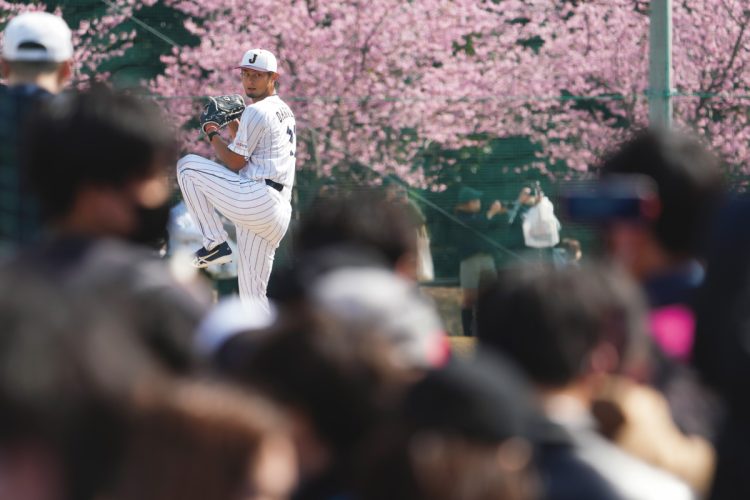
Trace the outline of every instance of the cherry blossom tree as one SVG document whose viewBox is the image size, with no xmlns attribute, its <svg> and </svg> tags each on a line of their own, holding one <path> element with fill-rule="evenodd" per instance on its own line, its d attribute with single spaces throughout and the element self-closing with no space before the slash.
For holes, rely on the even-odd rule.
<svg viewBox="0 0 750 500">
<path fill-rule="evenodd" d="M 540 0 L 515 1 L 439 0 L 348 0 L 334 3 L 317 0 L 259 0 L 250 8 L 233 0 L 182 0 L 174 6 L 206 23 L 188 26 L 203 42 L 192 50 L 177 49 L 165 59 L 169 69 L 153 83 L 153 90 L 168 97 L 172 111 L 186 123 L 198 113 L 199 104 L 192 96 L 241 91 L 233 67 L 247 47 L 265 47 L 275 52 L 281 62 L 281 93 L 290 101 L 298 116 L 302 165 L 324 174 L 341 165 L 362 164 L 418 181 L 423 172 L 412 172 L 413 159 L 431 143 L 458 149 L 480 136 L 527 136 L 540 146 L 538 168 L 563 160 L 573 173 L 586 170 L 608 148 L 631 129 L 648 125 L 648 1 L 626 0 L 549 2 Z M 743 0 L 675 0 L 674 11 L 675 112 L 677 125 L 697 130 L 735 166 L 747 160 L 750 128 L 741 96 L 748 94 L 748 11 Z"/>
<path fill-rule="evenodd" d="M 748 104 L 750 97 L 750 4 L 743 0 L 717 0 L 713 2 L 693 2 L 683 1 L 679 3 L 675 21 L 676 45 L 678 53 L 675 70 L 677 89 L 680 95 L 674 100 L 678 118 L 683 125 L 695 127 L 722 154 L 737 171 L 747 172 L 750 155 L 750 124 L 748 120 Z"/>
<path fill-rule="evenodd" d="M 563 159 L 573 169 L 584 170 L 631 129 L 648 126 L 648 2 L 641 0 L 615 0 L 611 1 L 577 2 L 562 10 L 549 9 L 548 20 L 559 27 L 554 36 L 546 39 L 540 57 L 556 87 L 564 92 L 563 99 L 548 110 L 547 127 L 533 137 L 543 146 L 541 154 L 546 158 Z M 748 124 L 747 99 L 750 95 L 750 35 L 749 31 L 750 7 L 745 0 L 675 0 L 673 6 L 673 31 L 674 103 L 676 127 L 689 130 L 704 138 L 727 162 L 734 171 L 744 170 L 749 154 L 750 128 Z"/>
<path fill-rule="evenodd" d="M 302 166 L 326 174 L 344 165 L 359 164 L 419 181 L 421 174 L 412 172 L 411 162 L 420 149 L 435 141 L 446 147 L 458 147 L 470 143 L 475 134 L 529 134 L 529 109 L 506 102 L 502 96 L 517 93 L 536 94 L 546 77 L 534 68 L 535 52 L 517 42 L 537 35 L 539 27 L 513 20 L 534 17 L 534 9 L 520 1 L 508 0 L 499 3 L 470 0 L 437 0 L 405 2 L 401 0 L 347 0 L 340 2 L 289 0 L 258 0 L 249 8 L 231 0 L 209 2 L 185 1 L 175 3 L 177 8 L 206 20 L 201 26 L 188 26 L 203 39 L 201 45 L 191 50 L 176 49 L 166 60 L 166 74 L 154 81 L 154 91 L 166 97 L 173 114 L 187 122 L 198 114 L 199 104 L 188 96 L 241 92 L 237 72 L 233 70 L 246 48 L 261 47 L 274 51 L 280 62 L 281 83 L 280 92 L 290 102 L 298 118 L 299 155 Z M 194 139 L 198 132 L 190 131 L 187 136 Z"/>
<path fill-rule="evenodd" d="M 297 114 L 299 167 L 324 176 L 356 164 L 423 184 L 431 182 L 431 173 L 417 167 L 425 151 L 481 147 L 482 141 L 495 137 L 528 137 L 538 148 L 537 168 L 564 165 L 563 178 L 583 174 L 606 150 L 634 128 L 648 125 L 648 0 L 640 0 L 356 0 L 257 0 L 250 5 L 234 0 L 160 0 L 187 17 L 186 28 L 202 40 L 196 47 L 178 46 L 161 59 L 167 69 L 149 84 L 182 128 L 185 150 L 207 152 L 205 141 L 200 141 L 195 121 L 204 95 L 242 92 L 235 66 L 246 49 L 260 46 L 274 51 L 280 62 L 280 92 Z M 747 108 L 750 54 L 748 0 L 674 0 L 674 45 L 675 119 L 677 126 L 695 130 L 725 157 L 736 173 L 744 170 L 750 137 Z M 108 76 L 100 70 L 104 62 L 121 56 L 133 43 L 134 32 L 116 30 L 128 17 L 156 1 L 108 0 L 105 15 L 74 25 L 79 82 Z M 42 8 L 42 3 L 22 4 L 0 0 L 0 23 L 21 10 Z M 446 165 L 460 161 L 460 157 L 445 158 Z"/>
</svg>

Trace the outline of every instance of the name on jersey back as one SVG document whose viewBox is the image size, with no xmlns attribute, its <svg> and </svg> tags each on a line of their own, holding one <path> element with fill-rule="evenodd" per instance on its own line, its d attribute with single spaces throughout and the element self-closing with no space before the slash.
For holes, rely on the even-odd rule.
<svg viewBox="0 0 750 500">
<path fill-rule="evenodd" d="M 275 113 L 280 123 L 281 122 L 288 118 L 294 118 L 293 114 L 289 108 L 284 107 L 280 109 Z"/>
</svg>

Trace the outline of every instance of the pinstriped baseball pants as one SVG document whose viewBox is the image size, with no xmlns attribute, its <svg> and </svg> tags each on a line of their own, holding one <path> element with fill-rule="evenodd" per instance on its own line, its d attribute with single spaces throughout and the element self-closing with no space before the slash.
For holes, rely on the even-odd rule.
<svg viewBox="0 0 750 500">
<path fill-rule="evenodd" d="M 291 204 L 281 193 L 262 182 L 250 180 L 211 160 L 192 154 L 180 159 L 177 165 L 177 179 L 188 210 L 201 231 L 205 248 L 210 249 L 227 240 L 228 236 L 223 227 L 217 210 L 235 224 L 237 232 L 238 260 L 238 276 L 240 297 L 244 301 L 258 301 L 267 305 L 266 291 L 276 250 L 288 228 L 291 216 Z"/>
</svg>

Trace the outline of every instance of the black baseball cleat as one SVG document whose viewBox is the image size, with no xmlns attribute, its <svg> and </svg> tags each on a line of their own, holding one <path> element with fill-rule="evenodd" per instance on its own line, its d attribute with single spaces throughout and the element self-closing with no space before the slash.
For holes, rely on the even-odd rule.
<svg viewBox="0 0 750 500">
<path fill-rule="evenodd" d="M 224 264 L 232 261 L 232 252 L 230 247 L 227 242 L 224 242 L 207 251 L 204 247 L 195 252 L 192 265 L 197 268 L 205 268 L 213 264 Z"/>
</svg>

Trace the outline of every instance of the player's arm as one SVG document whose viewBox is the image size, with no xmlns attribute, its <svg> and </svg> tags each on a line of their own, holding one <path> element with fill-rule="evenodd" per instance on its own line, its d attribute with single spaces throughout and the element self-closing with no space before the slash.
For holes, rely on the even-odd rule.
<svg viewBox="0 0 750 500">
<path fill-rule="evenodd" d="M 209 138 L 211 145 L 219 161 L 232 171 L 238 172 L 247 165 L 247 161 L 245 157 L 230 150 L 228 145 L 218 133 Z M 214 131 L 218 132 L 219 128 L 212 124 L 208 124 L 205 129 L 207 134 L 211 134 Z"/>
<path fill-rule="evenodd" d="M 238 122 L 230 122 L 228 125 L 232 142 L 226 146 L 229 151 L 242 158 L 247 162 L 254 152 L 264 136 L 269 133 L 268 128 L 267 116 L 262 113 L 254 106 L 248 106 Z"/>
</svg>

